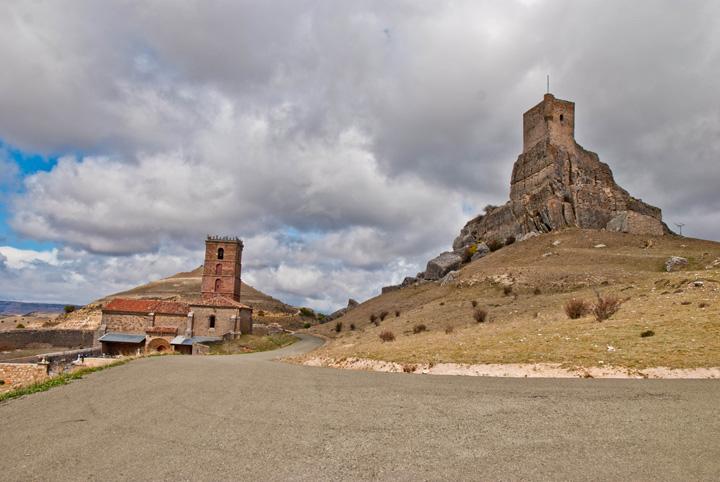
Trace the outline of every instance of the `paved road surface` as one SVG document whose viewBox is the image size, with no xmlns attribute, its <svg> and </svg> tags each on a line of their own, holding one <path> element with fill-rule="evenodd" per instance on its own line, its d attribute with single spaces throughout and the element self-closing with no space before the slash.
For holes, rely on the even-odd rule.
<svg viewBox="0 0 720 482">
<path fill-rule="evenodd" d="M 69 385 L 0 404 L 0 480 L 109 480 L 128 479 L 203 480 L 319 480 L 362 479 L 416 480 L 718 480 L 720 476 L 720 381 L 499 379 L 357 372 L 296 366 L 271 361 L 279 352 L 249 355 L 198 357 L 181 356 L 144 359 L 88 376 Z M 308 337 L 284 350 L 283 354 L 311 349 L 319 342 Z"/>
</svg>

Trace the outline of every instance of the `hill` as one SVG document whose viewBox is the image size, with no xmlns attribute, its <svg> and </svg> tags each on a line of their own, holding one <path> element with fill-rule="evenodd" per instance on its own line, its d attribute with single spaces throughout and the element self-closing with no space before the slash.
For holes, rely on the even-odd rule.
<svg viewBox="0 0 720 482">
<path fill-rule="evenodd" d="M 452 281 L 443 283 L 421 280 L 411 285 L 382 294 L 363 303 L 334 322 L 313 327 L 308 331 L 328 337 L 331 341 L 319 352 L 310 355 L 315 363 L 331 365 L 350 357 L 414 364 L 460 363 L 464 364 L 521 363 L 556 363 L 566 367 L 580 366 L 593 367 L 614 366 L 635 369 L 662 366 L 674 368 L 720 366 L 720 243 L 668 235 L 652 236 L 594 230 L 570 229 L 540 235 L 502 248 L 464 266 Z M 573 298 L 595 302 L 598 292 L 602 297 L 617 296 L 622 302 L 619 311 L 607 320 L 599 322 L 590 314 L 570 320 L 564 311 L 565 304 Z M 670 256 L 683 256 L 689 263 L 678 271 L 666 272 L 665 263 Z M 480 309 L 488 311 L 486 321 L 478 324 L 473 313 Z M 395 341 L 383 342 L 378 335 L 389 330 L 396 337 Z M 377 326 L 370 321 L 373 314 L 377 319 Z M 341 323 L 340 332 L 336 332 L 336 322 Z"/>
<path fill-rule="evenodd" d="M 0 315 L 27 315 L 37 313 L 53 314 L 54 313 L 62 313 L 65 306 L 64 304 L 36 303 L 11 301 L 0 301 Z"/>
<path fill-rule="evenodd" d="M 57 320 L 55 328 L 92 329 L 98 329 L 100 322 L 102 305 L 115 298 L 158 299 L 191 302 L 199 300 L 202 275 L 202 266 L 192 271 L 178 273 L 172 276 L 145 284 L 128 290 L 110 295 L 95 301 L 80 309 L 68 315 L 61 315 Z M 243 282 L 241 290 L 241 301 L 253 307 L 255 322 L 279 323 L 284 326 L 301 326 L 302 322 L 297 313 L 297 308 L 288 305 L 266 294 Z"/>
</svg>

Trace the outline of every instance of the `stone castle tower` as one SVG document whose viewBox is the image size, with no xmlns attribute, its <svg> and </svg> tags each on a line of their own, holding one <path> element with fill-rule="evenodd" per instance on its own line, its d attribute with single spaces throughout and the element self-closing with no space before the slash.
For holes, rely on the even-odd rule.
<svg viewBox="0 0 720 482">
<path fill-rule="evenodd" d="M 236 301 L 240 301 L 241 285 L 241 267 L 243 243 L 238 237 L 208 236 L 206 240 L 206 249 L 201 288 L 202 298 L 206 300 L 222 296 Z"/>
<path fill-rule="evenodd" d="M 523 151 L 514 164 L 510 186 L 510 200 L 504 205 L 492 208 L 468 222 L 452 246 L 457 251 L 480 241 L 506 241 L 509 237 L 519 238 L 530 233 L 540 233 L 571 227 L 590 229 L 602 229 L 640 234 L 661 235 L 670 232 L 662 221 L 661 210 L 633 197 L 615 182 L 609 166 L 601 161 L 596 153 L 586 150 L 576 142 L 574 137 L 575 103 L 558 99 L 548 92 L 541 102 L 523 114 Z"/>
</svg>

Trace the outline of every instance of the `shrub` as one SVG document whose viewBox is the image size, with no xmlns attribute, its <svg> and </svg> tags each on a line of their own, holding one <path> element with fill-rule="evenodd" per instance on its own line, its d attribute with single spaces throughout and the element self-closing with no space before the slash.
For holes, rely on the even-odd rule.
<svg viewBox="0 0 720 482">
<path fill-rule="evenodd" d="M 641 332 L 640 336 L 644 338 L 646 337 L 650 337 L 655 335 L 654 331 L 650 330 L 646 330 L 646 331 Z"/>
<path fill-rule="evenodd" d="M 399 317 L 401 313 L 399 310 L 396 310 L 395 313 L 395 317 Z"/>
<path fill-rule="evenodd" d="M 353 331 L 357 328 L 356 327 L 355 324 L 351 323 L 350 326 L 350 330 Z"/>
<path fill-rule="evenodd" d="M 514 236 L 510 236 L 506 238 L 505 243 L 506 246 L 515 243 L 516 239 Z"/>
<path fill-rule="evenodd" d="M 591 310 L 591 306 L 587 301 L 573 298 L 567 302 L 564 306 L 564 310 L 569 319 L 577 319 L 587 315 Z"/>
<path fill-rule="evenodd" d="M 487 245 L 491 252 L 494 252 L 500 249 L 504 246 L 502 242 L 500 240 L 494 239 L 487 243 Z"/>
<path fill-rule="evenodd" d="M 343 325 L 343 323 L 339 321 L 335 323 L 335 331 L 339 333 L 342 329 Z"/>
<path fill-rule="evenodd" d="M 472 256 L 477 252 L 478 248 L 477 244 L 473 244 L 469 246 L 468 246 L 463 250 L 462 257 L 462 261 L 463 263 L 467 263 L 471 261 Z"/>
<path fill-rule="evenodd" d="M 441 302 L 440 301 L 439 306 L 444 306 L 445 304 L 445 302 Z"/>
<path fill-rule="evenodd" d="M 73 305 L 65 305 L 64 308 L 63 307 L 65 313 L 68 314 L 74 312 L 76 309 L 77 308 Z"/>
<path fill-rule="evenodd" d="M 486 309 L 481 308 L 477 308 L 474 312 L 473 316 L 476 322 L 479 323 L 483 323 L 486 321 L 488 313 Z"/>
<path fill-rule="evenodd" d="M 310 328 L 312 326 L 311 323 L 307 322 L 305 323 L 304 323 L 303 327 L 306 329 Z"/>
<path fill-rule="evenodd" d="M 701 308 L 705 308 L 709 306 L 709 303 L 704 302 L 700 302 L 702 303 L 699 303 L 698 307 Z"/>
<path fill-rule="evenodd" d="M 611 295 L 610 296 L 602 297 L 598 293 L 598 298 L 592 310 L 597 321 L 601 321 L 609 319 L 614 314 L 618 311 L 622 302 L 619 298 Z"/>
<path fill-rule="evenodd" d="M 506 296 L 510 295 L 513 291 L 513 290 L 512 286 L 508 285 L 505 285 L 503 288 L 503 294 Z"/>
<path fill-rule="evenodd" d="M 369 318 L 370 322 L 376 325 L 377 327 L 379 324 L 379 323 L 377 315 L 373 314 L 371 314 Z"/>
<path fill-rule="evenodd" d="M 384 330 L 379 334 L 379 338 L 384 342 L 390 342 L 395 340 L 395 336 L 392 332 L 388 330 Z"/>
<path fill-rule="evenodd" d="M 16 329 L 24 329 L 25 327 L 25 325 L 21 323 L 19 323 L 16 325 Z"/>
<path fill-rule="evenodd" d="M 535 295 L 539 295 L 543 293 L 542 292 L 540 288 L 536 287 L 533 291 L 534 296 Z"/>
<path fill-rule="evenodd" d="M 302 317 L 306 317 L 315 318 L 315 313 L 312 309 L 304 307 L 299 308 L 299 312 Z"/>
<path fill-rule="evenodd" d="M 379 316 L 380 320 L 383 321 L 388 315 L 389 314 L 388 311 L 382 311 Z"/>
<path fill-rule="evenodd" d="M 426 325 L 422 324 L 418 324 L 413 327 L 413 332 L 414 334 L 418 334 L 422 332 L 427 331 L 427 329 Z"/>
<path fill-rule="evenodd" d="M 454 332 L 454 327 L 452 326 L 448 326 L 445 328 L 445 332 L 446 334 L 450 334 Z"/>
<path fill-rule="evenodd" d="M 476 300 L 472 300 L 471 303 L 471 304 L 473 308 L 477 307 L 478 303 Z"/>
<path fill-rule="evenodd" d="M 4 385 L 5 383 L 5 381 L 1 379 L 0 380 L 0 386 Z"/>
</svg>

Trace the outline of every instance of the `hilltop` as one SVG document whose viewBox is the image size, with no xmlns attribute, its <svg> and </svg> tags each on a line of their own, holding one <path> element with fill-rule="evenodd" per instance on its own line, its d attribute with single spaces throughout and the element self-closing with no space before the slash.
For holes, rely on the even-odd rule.
<svg viewBox="0 0 720 482">
<path fill-rule="evenodd" d="M 200 300 L 200 290 L 203 266 L 188 272 L 183 272 L 124 291 L 110 295 L 95 301 L 67 315 L 61 315 L 53 327 L 58 328 L 89 329 L 97 329 L 100 323 L 102 305 L 115 298 L 156 299 L 191 302 Z M 253 307 L 254 311 L 254 318 L 256 322 L 276 322 L 286 326 L 301 326 L 301 320 L 297 315 L 298 309 L 282 302 L 266 294 L 243 282 L 241 289 L 241 301 Z"/>
<path fill-rule="evenodd" d="M 668 235 L 650 236 L 594 230 L 570 229 L 540 235 L 502 248 L 464 266 L 452 281 L 419 283 L 382 294 L 363 303 L 334 322 L 309 329 L 332 340 L 322 350 L 308 356 L 316 363 L 334 365 L 351 357 L 411 364 L 461 363 L 465 364 L 556 363 L 566 367 L 582 366 L 591 367 L 615 366 L 636 369 L 660 366 L 679 368 L 720 366 L 720 243 Z M 600 323 L 590 314 L 571 321 L 564 312 L 564 305 L 574 298 L 594 302 L 597 292 L 602 296 L 616 296 L 622 300 L 619 312 Z M 670 256 L 683 256 L 689 263 L 677 271 L 667 272 L 664 264 Z M 473 318 L 477 309 L 487 310 L 487 320 L 480 324 Z M 395 341 L 383 342 L 378 335 L 387 330 L 395 334 Z M 336 322 L 341 324 L 340 333 L 336 332 Z M 374 314 L 378 326 L 370 321 Z"/>
</svg>

